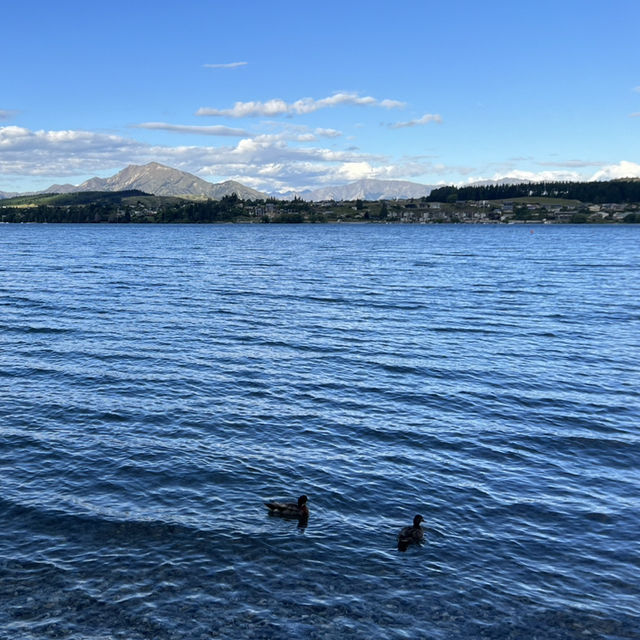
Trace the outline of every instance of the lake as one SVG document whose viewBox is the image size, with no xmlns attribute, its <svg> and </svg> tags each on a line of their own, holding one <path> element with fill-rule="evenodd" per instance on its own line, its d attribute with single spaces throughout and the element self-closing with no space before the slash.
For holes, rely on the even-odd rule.
<svg viewBox="0 0 640 640">
<path fill-rule="evenodd" d="M 640 407 L 640 226 L 498 225 L 4 225 L 0 225 L 0 638 L 104 640 L 241 638 L 640 639 Z M 309 495 L 308 525 L 268 515 L 263 501 L 293 499 Z M 399 553 L 396 534 L 422 513 L 426 542 Z"/>
</svg>

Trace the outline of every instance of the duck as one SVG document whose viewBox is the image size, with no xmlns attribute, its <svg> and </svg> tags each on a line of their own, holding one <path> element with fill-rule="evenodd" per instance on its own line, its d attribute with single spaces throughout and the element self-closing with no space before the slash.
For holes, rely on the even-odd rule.
<svg viewBox="0 0 640 640">
<path fill-rule="evenodd" d="M 425 519 L 419 514 L 414 516 L 413 525 L 402 528 L 398 536 L 398 550 L 404 552 L 412 544 L 418 544 L 422 542 L 424 538 L 424 531 L 420 525 Z"/>
<path fill-rule="evenodd" d="M 309 510 L 307 506 L 307 501 L 308 499 L 306 495 L 303 495 L 298 498 L 297 503 L 265 502 L 265 506 L 269 509 L 269 513 L 273 515 L 278 515 L 291 518 L 296 518 L 300 520 L 306 520 L 309 515 Z"/>
</svg>

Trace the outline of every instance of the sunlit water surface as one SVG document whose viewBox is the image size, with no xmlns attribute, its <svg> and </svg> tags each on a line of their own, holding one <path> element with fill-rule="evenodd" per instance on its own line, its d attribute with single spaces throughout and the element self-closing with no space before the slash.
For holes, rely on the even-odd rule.
<svg viewBox="0 0 640 640">
<path fill-rule="evenodd" d="M 625 226 L 293 225 L 148 226 L 0 225 L 0 637 L 13 639 L 398 638 L 471 639 L 640 638 L 640 371 L 640 227 Z M 263 500 L 294 497 L 307 493 L 311 514 L 307 527 L 267 515 Z M 426 544 L 398 553 L 395 535 L 418 512 L 426 517 Z"/>
</svg>

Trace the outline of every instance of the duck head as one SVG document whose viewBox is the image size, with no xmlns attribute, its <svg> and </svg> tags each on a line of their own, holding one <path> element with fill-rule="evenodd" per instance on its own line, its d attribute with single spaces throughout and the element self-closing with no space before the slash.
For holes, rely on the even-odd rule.
<svg viewBox="0 0 640 640">
<path fill-rule="evenodd" d="M 303 495 L 298 498 L 298 502 L 297 503 L 299 508 L 303 507 L 306 504 L 307 500 L 307 496 L 305 495 Z"/>
<path fill-rule="evenodd" d="M 424 522 L 424 518 L 420 515 L 415 515 L 413 521 L 413 526 L 415 527 L 419 527 L 422 522 Z"/>
</svg>

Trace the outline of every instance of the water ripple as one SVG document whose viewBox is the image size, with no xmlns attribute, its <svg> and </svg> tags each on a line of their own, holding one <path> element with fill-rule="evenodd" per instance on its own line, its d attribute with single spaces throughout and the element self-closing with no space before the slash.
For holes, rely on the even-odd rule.
<svg viewBox="0 0 640 640">
<path fill-rule="evenodd" d="M 285 225 L 149 226 L 3 225 L 0 296 L 0 514 L 0 636 L 10 638 L 130 639 L 229 638 L 483 638 L 510 639 L 639 638 L 640 608 L 637 601 L 640 437 L 637 431 L 640 306 L 637 301 L 640 230 L 629 226 L 545 227 L 532 236 L 526 228 L 466 226 Z M 306 525 L 267 515 L 262 501 L 293 498 L 309 494 L 311 517 Z M 397 553 L 396 534 L 418 512 L 425 516 L 426 545 Z"/>
</svg>

